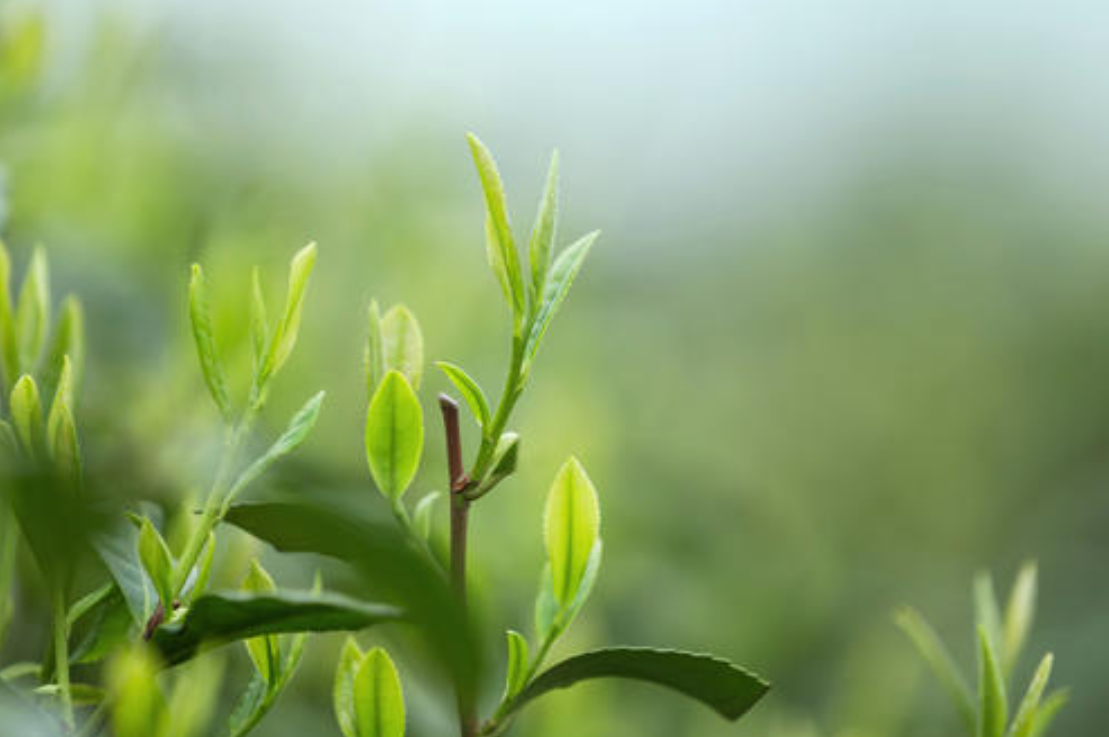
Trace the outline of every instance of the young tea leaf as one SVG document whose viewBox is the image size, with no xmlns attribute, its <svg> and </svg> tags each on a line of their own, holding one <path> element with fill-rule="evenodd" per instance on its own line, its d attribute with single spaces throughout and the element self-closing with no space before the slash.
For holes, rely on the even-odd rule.
<svg viewBox="0 0 1109 737">
<path fill-rule="evenodd" d="M 61 371 L 59 375 L 50 410 L 47 419 L 46 435 L 48 440 L 51 454 L 56 456 L 56 450 L 54 440 L 58 433 L 58 425 L 61 421 L 63 414 L 69 414 L 73 403 L 73 387 L 72 366 L 68 357 L 63 355 Z"/>
<path fill-rule="evenodd" d="M 972 733 L 976 730 L 976 713 L 970 690 L 957 668 L 953 660 L 936 633 L 920 614 L 911 608 L 906 607 L 899 610 L 895 615 L 895 622 L 907 635 L 931 670 L 934 676 L 953 701 L 968 731 Z"/>
<path fill-rule="evenodd" d="M 569 687 L 583 681 L 599 678 L 621 678 L 653 683 L 670 689 L 702 703 L 726 719 L 735 721 L 749 711 L 769 690 L 769 684 L 750 672 L 726 661 L 712 656 L 675 651 L 644 648 L 608 648 L 572 657 L 552 667 L 538 677 L 519 694 L 509 713 L 515 712 L 531 701 L 551 691 Z"/>
<path fill-rule="evenodd" d="M 373 299 L 368 309 L 368 322 L 367 339 L 364 358 L 368 392 L 368 396 L 372 397 L 375 393 L 377 386 L 386 374 L 384 340 L 382 334 L 381 317 L 378 303 Z"/>
<path fill-rule="evenodd" d="M 291 353 L 297 341 L 303 308 L 303 303 L 308 283 L 316 261 L 316 243 L 310 243 L 296 254 L 290 263 L 285 308 L 272 340 L 265 368 L 262 373 L 262 384 L 281 369 Z"/>
<path fill-rule="evenodd" d="M 1050 677 L 1053 664 L 1053 655 L 1048 653 L 1041 661 L 1034 674 L 1026 692 L 1018 708 L 1009 733 L 1009 737 L 1030 737 L 1032 733 L 1040 703 Z"/>
<path fill-rule="evenodd" d="M 532 274 L 531 291 L 533 305 L 537 304 L 544 291 L 547 273 L 550 266 L 556 233 L 558 212 L 559 156 L 556 150 L 551 157 L 544 193 L 539 207 L 529 243 L 529 260 Z"/>
<path fill-rule="evenodd" d="M 0 240 L 0 366 L 2 370 L 6 388 L 12 385 L 19 373 L 18 341 L 10 290 L 11 264 L 9 253 L 5 245 Z"/>
<path fill-rule="evenodd" d="M 599 535 L 599 512 L 596 491 L 581 465 L 575 458 L 571 458 L 563 466 L 557 475 L 549 493 L 545 512 L 544 535 L 548 558 L 551 568 L 553 591 L 558 604 L 563 608 L 571 603 L 583 579 L 595 542 Z"/>
<path fill-rule="evenodd" d="M 1003 671 L 1007 678 L 1015 666 L 1026 641 L 1034 616 L 1037 582 L 1037 571 L 1035 563 L 1026 563 L 1022 568 L 1012 589 L 1008 601 L 1002 626 L 1001 649 L 1001 656 Z"/>
<path fill-rule="evenodd" d="M 440 361 L 435 364 L 452 383 L 463 397 L 479 425 L 483 430 L 489 426 L 491 421 L 491 413 L 487 398 L 479 385 L 460 367 L 447 362 Z"/>
<path fill-rule="evenodd" d="M 157 591 L 160 600 L 166 612 L 173 611 L 173 571 L 174 565 L 172 556 L 162 536 L 147 518 L 142 518 L 138 541 L 139 557 L 143 567 Z"/>
<path fill-rule="evenodd" d="M 527 641 L 521 634 L 510 629 L 506 634 L 507 648 L 506 680 L 503 700 L 506 701 L 516 696 L 526 685 L 529 665 L 529 655 Z"/>
<path fill-rule="evenodd" d="M 1004 681 L 992 641 L 984 625 L 979 625 L 978 631 L 979 639 L 979 692 L 978 737 L 1004 737 L 1008 716 L 1008 707 Z"/>
<path fill-rule="evenodd" d="M 974 599 L 976 625 L 984 629 L 996 653 L 1001 646 L 1001 633 L 1002 629 L 1000 613 L 992 577 L 988 572 L 981 572 L 975 578 L 973 591 Z"/>
<path fill-rule="evenodd" d="M 411 483 L 417 471 L 422 453 L 424 434 L 422 412 L 418 399 L 405 377 L 397 371 L 391 371 L 384 378 L 369 405 L 365 434 L 366 453 L 370 471 L 380 491 L 387 497 L 394 500 L 399 499 Z"/>
<path fill-rule="evenodd" d="M 335 715 L 341 731 L 344 737 L 359 737 L 356 728 L 354 685 L 355 677 L 366 655 L 361 651 L 353 637 L 348 637 L 340 654 L 333 691 L 333 703 Z"/>
<path fill-rule="evenodd" d="M 405 710 L 400 680 L 392 660 L 382 648 L 374 648 L 365 655 L 355 675 L 353 687 L 356 731 L 357 737 L 403 737 L 405 728 Z"/>
<path fill-rule="evenodd" d="M 193 264 L 189 290 L 190 317 L 194 339 L 204 378 L 209 391 L 225 421 L 229 423 L 233 421 L 233 410 L 228 393 L 226 380 L 216 344 L 208 299 L 206 279 L 200 264 Z"/>
<path fill-rule="evenodd" d="M 254 267 L 252 271 L 250 321 L 254 370 L 256 377 L 262 369 L 269 347 L 269 326 L 264 293 L 258 268 Z"/>
<path fill-rule="evenodd" d="M 437 504 L 442 495 L 437 491 L 432 491 L 425 495 L 417 504 L 413 513 L 413 526 L 420 537 L 426 541 L 430 538 L 433 514 Z"/>
<path fill-rule="evenodd" d="M 243 642 L 257 671 L 269 685 L 277 680 L 278 661 L 280 656 L 280 648 L 277 636 L 265 636 L 248 639 Z M 252 559 L 246 579 L 243 583 L 241 589 L 245 592 L 255 594 L 267 594 L 276 591 L 276 586 L 271 576 L 262 567 L 256 559 Z"/>
<path fill-rule="evenodd" d="M 47 257 L 41 248 L 36 247 L 22 285 L 15 317 L 15 321 L 18 345 L 19 370 L 30 372 L 34 370 L 45 342 L 50 320 L 50 292 Z"/>
<path fill-rule="evenodd" d="M 47 397 L 55 394 L 65 360 L 69 360 L 72 384 L 70 407 L 74 407 L 72 397 L 80 386 L 84 362 L 84 316 L 80 301 L 71 295 L 63 303 L 60 316 L 55 327 L 43 372 L 43 391 Z"/>
<path fill-rule="evenodd" d="M 532 364 L 552 319 L 565 299 L 575 278 L 594 243 L 600 235 L 599 231 L 593 231 L 565 249 L 554 262 L 542 295 L 541 301 L 531 323 L 531 327 L 525 343 L 522 371 L 524 376 L 528 375 Z"/>
<path fill-rule="evenodd" d="M 1043 700 L 1037 712 L 1029 737 L 1044 737 L 1044 736 L 1060 710 L 1064 707 L 1069 700 L 1069 693 L 1066 689 L 1054 691 Z"/>
<path fill-rule="evenodd" d="M 28 375 L 23 375 L 16 383 L 12 390 L 10 400 L 10 411 L 16 434 L 25 451 L 32 455 L 39 454 L 45 445 L 45 430 L 42 406 L 38 389 L 34 379 Z"/>
<path fill-rule="evenodd" d="M 517 321 L 522 320 L 526 310 L 526 297 L 519 258 L 509 222 L 504 187 L 493 157 L 486 146 L 474 134 L 468 134 L 468 141 L 481 183 L 488 213 L 487 232 L 491 265 L 505 292 Z"/>
<path fill-rule="evenodd" d="M 422 378 L 424 360 L 422 331 L 414 315 L 403 304 L 392 307 L 381 319 L 380 326 L 381 345 L 385 371 L 397 371 L 407 378 L 413 389 L 418 389 Z"/>
</svg>

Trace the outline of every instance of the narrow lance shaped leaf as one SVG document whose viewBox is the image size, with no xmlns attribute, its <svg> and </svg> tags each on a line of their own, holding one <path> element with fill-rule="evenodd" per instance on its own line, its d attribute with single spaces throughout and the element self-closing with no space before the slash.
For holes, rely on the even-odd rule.
<svg viewBox="0 0 1109 737">
<path fill-rule="evenodd" d="M 1043 700 L 1037 712 L 1029 737 L 1044 737 L 1044 736 L 1060 710 L 1064 707 L 1069 700 L 1069 691 L 1062 689 L 1051 693 Z"/>
<path fill-rule="evenodd" d="M 173 558 L 162 536 L 147 518 L 142 518 L 138 541 L 139 558 L 157 593 L 166 613 L 173 610 Z"/>
<path fill-rule="evenodd" d="M 82 481 L 82 464 L 79 443 L 74 420 L 68 406 L 63 404 L 57 414 L 57 420 L 51 424 L 49 441 L 51 453 L 62 476 L 72 489 L 80 489 Z"/>
<path fill-rule="evenodd" d="M 225 421 L 229 423 L 233 421 L 233 410 L 228 393 L 226 380 L 216 344 L 208 297 L 207 282 L 200 264 L 193 264 L 189 288 L 189 302 L 191 326 L 204 379 L 211 395 Z"/>
<path fill-rule="evenodd" d="M 267 378 L 277 373 L 287 360 L 293 349 L 297 340 L 303 309 L 303 303 L 309 279 L 314 268 L 317 250 L 315 243 L 311 243 L 296 254 L 290 264 L 285 308 L 273 338 L 267 363 L 267 370 L 263 371 L 263 376 Z"/>
<path fill-rule="evenodd" d="M 63 414 L 70 412 L 73 400 L 73 389 L 72 366 L 68 356 L 63 356 L 61 369 L 56 386 L 53 399 L 47 421 L 47 436 L 51 453 L 56 456 L 56 450 L 54 441 L 58 431 L 57 428 Z"/>
<path fill-rule="evenodd" d="M 374 480 L 380 491 L 387 497 L 394 500 L 399 499 L 411 483 L 417 471 L 422 453 L 424 436 L 422 412 L 418 399 L 405 377 L 396 371 L 391 371 L 385 377 L 372 399 L 368 409 L 365 436 L 367 459 Z"/>
<path fill-rule="evenodd" d="M 354 683 L 354 700 L 356 732 L 357 737 L 403 737 L 405 728 L 405 710 L 400 680 L 392 660 L 382 648 L 374 648 L 367 653 L 355 674 Z"/>
<path fill-rule="evenodd" d="M 526 639 L 519 633 L 510 629 L 506 634 L 507 650 L 506 676 L 505 683 L 505 692 L 502 700 L 507 701 L 517 695 L 526 686 L 529 666 L 529 651 Z"/>
<path fill-rule="evenodd" d="M 531 366 L 554 316 L 565 299 L 592 246 L 600 235 L 599 231 L 594 231 L 568 247 L 561 253 L 552 266 L 540 303 L 536 311 L 525 343 L 522 370 L 524 377 L 529 374 Z"/>
<path fill-rule="evenodd" d="M 27 453 L 34 455 L 40 453 L 44 446 L 45 434 L 42 405 L 36 382 L 30 375 L 23 375 L 14 385 L 10 399 L 10 410 L 17 437 Z"/>
<path fill-rule="evenodd" d="M 988 572 L 981 572 L 975 578 L 973 590 L 975 610 L 976 625 L 984 629 L 996 654 L 1001 645 L 1002 627 L 1000 613 L 992 577 Z"/>
<path fill-rule="evenodd" d="M 64 360 L 68 356 L 71 373 L 72 396 L 75 396 L 81 383 L 85 355 L 84 336 L 84 314 L 80 301 L 70 294 L 63 303 L 60 316 L 55 327 L 43 374 L 43 391 L 48 397 L 54 393 L 59 382 Z M 70 407 L 74 406 L 71 398 Z"/>
<path fill-rule="evenodd" d="M 256 670 L 268 684 L 275 682 L 277 675 L 280 647 L 276 636 L 264 636 L 247 639 L 244 643 Z M 275 591 L 276 587 L 272 578 L 254 558 L 251 562 L 247 576 L 242 585 L 242 590 L 248 593 L 263 594 Z"/>
<path fill-rule="evenodd" d="M 1002 628 L 1001 653 L 1003 671 L 1007 678 L 1015 666 L 1026 641 L 1034 616 L 1037 581 L 1037 571 L 1035 563 L 1028 563 L 1023 566 L 1011 591 L 1006 610 Z"/>
<path fill-rule="evenodd" d="M 979 694 L 978 737 L 1004 737 L 1005 728 L 1008 718 L 1008 706 L 1004 682 L 1000 666 L 995 653 L 993 642 L 984 625 L 979 625 L 978 631 L 979 641 Z"/>
<path fill-rule="evenodd" d="M 474 134 L 468 134 L 468 141 L 481 183 L 489 217 L 489 226 L 486 231 L 493 237 L 490 250 L 491 264 L 501 283 L 507 287 L 506 295 L 519 323 L 526 311 L 526 297 L 519 258 L 509 223 L 504 186 L 492 155 L 484 144 Z"/>
<path fill-rule="evenodd" d="M 420 537 L 425 540 L 429 540 L 432 527 L 433 514 L 437 504 L 442 495 L 437 491 L 432 491 L 425 495 L 417 504 L 413 513 L 413 526 Z"/>
<path fill-rule="evenodd" d="M 453 384 L 466 402 L 479 426 L 484 430 L 490 426 L 491 420 L 491 413 L 487 398 L 480 386 L 459 366 L 446 362 L 439 361 L 435 364 Z"/>
<path fill-rule="evenodd" d="M 283 433 L 278 439 L 265 453 L 242 472 L 229 491 L 224 504 L 225 510 L 242 490 L 264 473 L 268 468 L 302 444 L 316 424 L 326 393 L 321 391 L 314 396 L 296 413 Z"/>
<path fill-rule="evenodd" d="M 5 390 L 13 385 L 15 380 L 19 373 L 18 344 L 10 289 L 11 267 L 10 257 L 6 246 L 0 240 L 0 366 L 3 372 Z"/>
<path fill-rule="evenodd" d="M 422 378 L 424 358 L 422 333 L 418 322 L 412 313 L 403 305 L 397 305 L 390 309 L 380 321 L 380 333 L 385 371 L 397 371 L 404 375 L 414 389 L 418 389 Z"/>
<path fill-rule="evenodd" d="M 355 677 L 365 657 L 353 637 L 348 637 L 341 651 L 336 671 L 336 676 L 333 688 L 333 707 L 337 722 L 344 737 L 358 737 L 356 723 L 354 685 Z"/>
<path fill-rule="evenodd" d="M 594 544 L 598 538 L 600 517 L 596 493 L 592 483 L 576 458 L 570 458 L 559 471 L 549 493 L 545 511 L 544 537 L 551 570 L 553 591 L 557 602 L 563 608 L 571 603 L 584 577 Z"/>
<path fill-rule="evenodd" d="M 544 193 L 539 207 L 529 243 L 529 256 L 532 278 L 531 284 L 533 308 L 537 304 L 544 290 L 547 272 L 551 262 L 557 226 L 558 212 L 559 156 L 557 150 L 552 153 Z"/>
<path fill-rule="evenodd" d="M 262 369 L 269 349 L 269 330 L 266 303 L 258 268 L 254 267 L 252 271 L 250 321 L 254 370 L 256 377 Z"/>
<path fill-rule="evenodd" d="M 19 369 L 25 372 L 31 372 L 35 368 L 45 342 L 50 319 L 50 295 L 48 265 L 45 251 L 36 247 L 21 288 L 15 320 L 18 343 Z"/>
<path fill-rule="evenodd" d="M 976 730 L 976 712 L 969 688 L 957 668 L 952 658 L 935 632 L 919 613 L 910 608 L 906 607 L 899 610 L 894 617 L 896 624 L 906 633 L 941 685 L 953 701 L 967 730 L 972 733 Z"/>
<path fill-rule="evenodd" d="M 754 674 L 722 659 L 711 656 L 677 651 L 642 648 L 610 648 L 587 653 L 570 658 L 554 666 L 539 676 L 519 694 L 508 713 L 513 713 L 535 699 L 551 691 L 569 687 L 583 681 L 600 678 L 623 678 L 656 684 L 677 692 L 704 704 L 726 719 L 735 721 L 749 711 L 769 691 L 769 684 Z"/>
<path fill-rule="evenodd" d="M 368 396 L 372 397 L 378 385 L 386 373 L 380 310 L 377 302 L 373 299 L 369 306 L 367 316 L 367 339 L 364 358 L 368 392 Z"/>
<path fill-rule="evenodd" d="M 1053 665 L 1053 655 L 1049 653 L 1041 661 L 1034 674 L 1027 690 L 1017 710 L 1009 733 L 1010 737 L 1031 737 L 1042 697 L 1048 683 Z"/>
</svg>

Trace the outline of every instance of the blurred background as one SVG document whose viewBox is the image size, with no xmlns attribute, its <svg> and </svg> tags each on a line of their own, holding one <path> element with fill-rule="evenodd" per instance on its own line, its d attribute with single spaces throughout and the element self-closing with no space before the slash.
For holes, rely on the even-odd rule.
<svg viewBox="0 0 1109 737">
<path fill-rule="evenodd" d="M 517 228 L 529 228 L 552 148 L 562 152 L 562 244 L 595 227 L 605 232 L 553 328 L 516 421 L 524 440 L 523 472 L 478 507 L 473 535 L 475 578 L 491 622 L 526 630 L 543 553 L 539 519 L 548 481 L 568 453 L 582 457 L 601 493 L 607 559 L 594 597 L 562 651 L 606 643 L 673 645 L 722 653 L 770 677 L 776 688 L 748 719 L 730 726 L 703 709 L 643 686 L 587 685 L 545 701 L 518 724 L 516 734 L 551 736 L 943 737 L 958 730 L 953 712 L 889 616 L 903 602 L 923 610 L 972 673 L 971 577 L 991 569 L 1004 593 L 1022 560 L 1039 560 L 1042 596 L 1031 651 L 1055 650 L 1057 682 L 1075 688 L 1055 734 L 1096 735 L 1109 721 L 1104 695 L 1109 673 L 1109 287 L 1109 5 L 1089 2 L 751 2 L 355 2 L 7 2 L 0 4 L 0 154 L 5 192 L 2 231 L 20 270 L 36 242 L 48 246 L 57 291 L 77 291 L 87 303 L 90 359 L 82 408 L 86 453 L 123 471 L 116 494 L 173 504 L 208 481 L 217 419 L 199 377 L 186 324 L 187 264 L 202 261 L 212 281 L 221 343 L 247 375 L 245 296 L 254 263 L 277 301 L 288 256 L 310 239 L 321 245 L 298 350 L 274 393 L 263 438 L 319 387 L 330 393 L 321 424 L 284 477 L 330 478 L 333 488 L 376 504 L 362 453 L 364 312 L 370 298 L 408 304 L 422 320 L 429 357 L 462 363 L 488 388 L 499 387 L 508 353 L 508 315 L 483 257 L 482 204 L 463 134 L 475 130 L 497 153 Z M 339 734 L 331 715 L 330 682 L 338 639 L 316 638 L 291 693 L 255 733 L 269 737 Z M 441 734 L 446 703 L 416 690 L 414 669 L 401 662 L 417 735 Z M 417 485 L 443 488 L 438 419 L 428 411 L 430 468 Z M 291 581 L 307 582 L 310 564 L 269 553 L 266 561 Z M 245 682 L 246 658 L 235 652 L 223 686 L 230 701 Z M 425 405 L 446 384 L 429 372 Z M 29 589 L 20 604 L 26 615 L 43 595 Z"/>
</svg>

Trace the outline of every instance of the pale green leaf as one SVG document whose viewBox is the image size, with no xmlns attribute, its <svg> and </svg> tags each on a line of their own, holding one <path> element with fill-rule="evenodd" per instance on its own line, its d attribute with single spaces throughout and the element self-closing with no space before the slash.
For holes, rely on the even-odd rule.
<svg viewBox="0 0 1109 737">
<path fill-rule="evenodd" d="M 191 326 L 204 379 L 209 391 L 225 421 L 230 423 L 233 419 L 233 410 L 229 396 L 223 368 L 216 344 L 208 297 L 207 282 L 200 264 L 193 264 L 189 290 L 189 302 Z"/>
<path fill-rule="evenodd" d="M 1001 655 L 1003 670 L 1007 677 L 1011 674 L 1027 639 L 1034 616 L 1037 582 L 1037 571 L 1035 563 L 1030 562 L 1022 566 L 1010 594 L 1002 626 Z"/>
<path fill-rule="evenodd" d="M 276 462 L 290 453 L 303 443 L 316 424 L 326 393 L 321 391 L 308 400 L 290 421 L 285 431 L 266 452 L 243 471 L 233 485 L 226 498 L 225 507 L 245 488 Z"/>
<path fill-rule="evenodd" d="M 1037 712 L 1032 730 L 1029 737 L 1044 737 L 1044 736 L 1060 710 L 1064 707 L 1069 700 L 1069 691 L 1062 689 L 1051 693 L 1043 700 Z"/>
<path fill-rule="evenodd" d="M 45 251 L 36 247 L 21 288 L 15 318 L 18 346 L 19 366 L 21 371 L 30 372 L 34 370 L 45 343 L 50 322 L 50 295 L 48 265 Z"/>
<path fill-rule="evenodd" d="M 380 327 L 381 345 L 385 371 L 397 371 L 405 376 L 414 389 L 418 389 L 422 378 L 424 359 L 422 334 L 419 324 L 413 314 L 404 305 L 396 305 L 381 318 Z"/>
<path fill-rule="evenodd" d="M 53 421 L 49 426 L 49 448 L 56 465 L 62 476 L 75 490 L 81 486 L 82 469 L 80 449 L 74 420 L 68 406 L 63 403 L 56 413 L 52 412 Z"/>
<path fill-rule="evenodd" d="M 390 499 L 398 500 L 411 483 L 417 471 L 422 452 L 424 435 L 422 412 L 418 399 L 405 377 L 397 371 L 391 371 L 385 376 L 369 405 L 365 434 L 366 453 L 370 470 L 375 482 L 382 493 Z"/>
<path fill-rule="evenodd" d="M 12 386 L 19 373 L 19 365 L 17 335 L 10 289 L 11 273 L 11 263 L 8 251 L 4 243 L 0 240 L 0 366 L 2 370 L 6 387 Z"/>
<path fill-rule="evenodd" d="M 335 715 L 342 734 L 346 737 L 357 737 L 354 698 L 354 684 L 355 676 L 365 657 L 353 637 L 348 637 L 340 653 L 333 690 L 333 703 Z"/>
<path fill-rule="evenodd" d="M 310 243 L 295 255 L 290 264 L 285 306 L 283 313 L 272 340 L 269 356 L 262 374 L 262 383 L 281 369 L 291 353 L 296 343 L 302 316 L 304 298 L 309 280 L 315 264 L 317 251 L 315 243 Z"/>
<path fill-rule="evenodd" d="M 173 586 L 173 558 L 162 536 L 148 518 L 142 518 L 138 541 L 139 558 L 156 591 L 166 612 L 171 612 L 174 595 Z"/>
<path fill-rule="evenodd" d="M 269 347 L 269 325 L 264 293 L 258 268 L 254 267 L 252 274 L 250 314 L 250 322 L 254 368 L 256 376 L 262 369 Z"/>
<path fill-rule="evenodd" d="M 594 544 L 598 537 L 600 518 L 596 491 L 577 458 L 570 458 L 558 472 L 549 493 L 545 511 L 544 538 L 551 569 L 553 589 L 556 601 L 563 607 L 571 603 L 584 576 Z"/>
<path fill-rule="evenodd" d="M 557 150 L 552 153 L 544 193 L 539 207 L 529 243 L 529 259 L 532 277 L 531 285 L 533 305 L 538 303 L 539 297 L 543 294 L 547 273 L 551 262 L 557 226 L 558 209 L 559 157 Z"/>
<path fill-rule="evenodd" d="M 85 355 L 84 336 L 84 314 L 80 301 L 70 294 L 63 303 L 60 316 L 55 326 L 43 371 L 43 379 L 42 386 L 44 395 L 51 396 L 55 393 L 63 368 L 64 358 L 69 358 L 72 385 L 70 407 L 75 406 L 72 399 L 81 383 Z"/>
<path fill-rule="evenodd" d="M 403 737 L 405 728 L 405 710 L 400 680 L 392 660 L 382 648 L 375 648 L 366 653 L 355 675 L 354 684 L 354 701 L 356 733 L 357 737 Z"/>
<path fill-rule="evenodd" d="M 457 389 L 467 404 L 478 424 L 483 430 L 489 426 L 491 421 L 491 413 L 487 398 L 480 386 L 459 366 L 446 362 L 440 361 L 435 364 L 441 370 Z"/>
<path fill-rule="evenodd" d="M 276 682 L 280 648 L 277 636 L 261 636 L 243 641 L 257 672 L 270 684 Z M 243 591 L 250 593 L 268 593 L 276 591 L 276 586 L 271 576 L 264 569 L 256 559 L 252 559 L 248 573 L 241 587 Z"/>
<path fill-rule="evenodd" d="M 526 686 L 529 664 L 529 651 L 526 639 L 519 633 L 510 629 L 506 634 L 507 648 L 507 655 L 505 689 L 503 700 L 507 701 L 515 696 Z"/>
<path fill-rule="evenodd" d="M 490 246 L 491 264 L 500 282 L 507 287 L 509 302 L 518 321 L 522 318 L 526 310 L 526 297 L 519 258 L 509 222 L 504 186 L 492 155 L 486 146 L 473 134 L 468 134 L 468 141 L 481 183 L 490 224 L 486 231 L 493 237 Z"/>
<path fill-rule="evenodd" d="M 371 398 L 374 394 L 378 384 L 383 378 L 385 374 L 384 340 L 382 334 L 381 317 L 378 303 L 374 299 L 369 305 L 367 317 L 367 338 L 364 357 L 368 394 Z"/>
<path fill-rule="evenodd" d="M 37 386 L 32 376 L 24 375 L 14 384 L 10 399 L 10 413 L 17 437 L 25 451 L 33 455 L 41 452 L 45 443 L 45 427 L 41 400 Z"/>
<path fill-rule="evenodd" d="M 1048 653 L 1041 661 L 1035 672 L 1015 714 L 1009 734 L 1010 737 L 1030 737 L 1034 727 L 1041 700 L 1049 680 L 1053 665 L 1053 655 Z"/>
<path fill-rule="evenodd" d="M 973 589 L 976 625 L 984 629 L 995 652 L 1001 647 L 1002 625 L 1000 613 L 992 577 L 988 572 L 981 572 L 975 577 Z"/>
<path fill-rule="evenodd" d="M 525 344 L 522 371 L 525 376 L 529 373 L 531 366 L 554 316 L 565 299 L 593 244 L 600 235 L 599 231 L 593 231 L 565 249 L 557 258 L 551 268 L 538 308 L 535 313 Z"/>
<path fill-rule="evenodd" d="M 413 514 L 413 526 L 418 534 L 425 540 L 429 540 L 432 527 L 433 514 L 437 504 L 442 495 L 437 491 L 431 491 L 419 500 L 415 508 Z"/>
<path fill-rule="evenodd" d="M 62 419 L 62 415 L 70 413 L 73 402 L 73 372 L 71 363 L 68 356 L 63 356 L 61 371 L 59 375 L 50 410 L 47 419 L 47 437 L 51 454 L 56 455 L 54 440 L 58 433 L 58 424 Z"/>
<path fill-rule="evenodd" d="M 160 664 L 151 649 L 142 645 L 136 645 L 121 652 L 108 664 L 107 675 L 111 723 L 115 737 L 149 737 L 156 734 L 165 717 L 166 706 L 156 677 L 160 669 Z"/>
<path fill-rule="evenodd" d="M 935 678 L 953 701 L 968 731 L 973 732 L 976 728 L 976 713 L 970 690 L 943 643 L 933 629 L 921 615 L 913 609 L 906 607 L 899 610 L 895 615 L 895 622 L 907 635 L 931 670 Z"/>
<path fill-rule="evenodd" d="M 979 692 L 978 737 L 1004 737 L 1008 716 L 1008 705 L 1003 677 L 993 643 L 984 625 L 978 626 L 979 645 Z"/>
</svg>

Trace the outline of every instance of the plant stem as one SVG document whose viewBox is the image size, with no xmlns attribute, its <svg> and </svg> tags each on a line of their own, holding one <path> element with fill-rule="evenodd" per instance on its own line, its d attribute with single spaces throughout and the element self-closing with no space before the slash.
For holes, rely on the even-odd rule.
<svg viewBox="0 0 1109 737">
<path fill-rule="evenodd" d="M 496 412 L 488 427 L 484 433 L 477 457 L 471 470 L 469 477 L 474 483 L 480 483 L 489 469 L 499 439 L 522 391 L 521 373 L 523 361 L 523 341 L 519 338 L 514 338 L 510 364 Z"/>
<path fill-rule="evenodd" d="M 468 523 L 470 502 L 464 495 L 471 482 L 463 466 L 458 404 L 448 396 L 440 395 L 439 402 L 444 424 L 448 462 L 451 518 L 450 533 L 450 578 L 453 591 L 465 620 L 467 611 L 466 570 Z M 471 688 L 465 684 L 456 684 L 456 692 L 460 733 L 461 737 L 475 737 L 478 732 L 478 721 Z"/>
<path fill-rule="evenodd" d="M 75 727 L 70 688 L 65 595 L 64 585 L 56 582 L 52 585 L 51 594 L 55 664 L 56 675 L 59 695 L 61 700 L 63 717 L 67 730 L 71 731 Z"/>
</svg>

